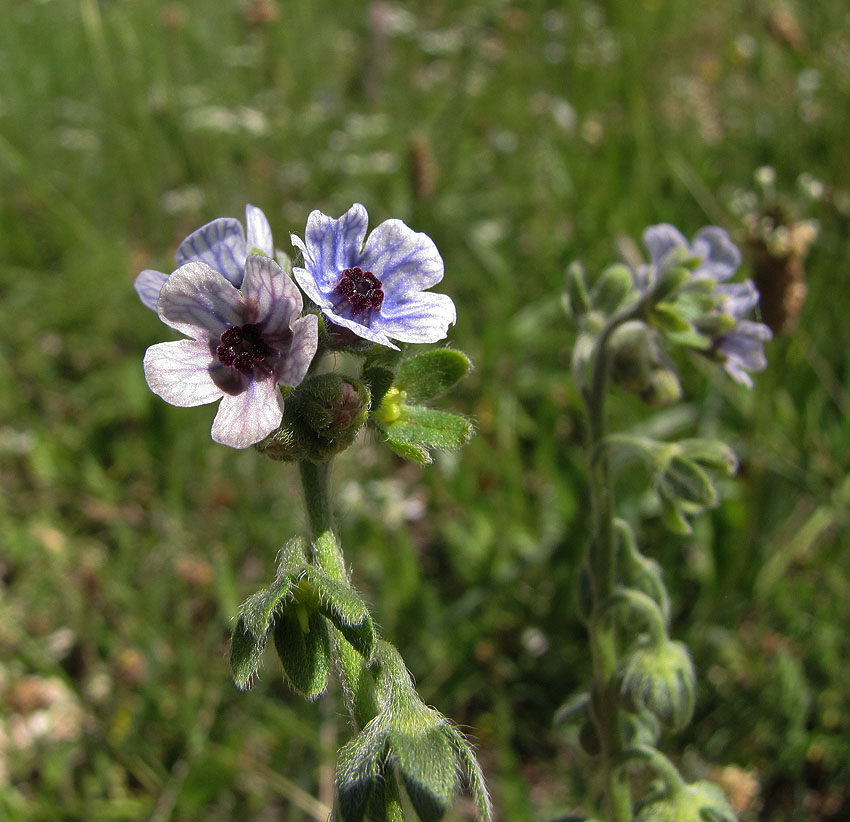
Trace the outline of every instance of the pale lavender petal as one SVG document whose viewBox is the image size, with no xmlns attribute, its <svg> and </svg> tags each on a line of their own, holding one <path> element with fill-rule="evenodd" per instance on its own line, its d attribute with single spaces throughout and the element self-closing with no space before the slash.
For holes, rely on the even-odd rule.
<svg viewBox="0 0 850 822">
<path fill-rule="evenodd" d="M 324 308 L 323 313 L 326 317 L 332 323 L 348 329 L 361 338 L 384 345 L 393 349 L 398 350 L 398 346 L 392 343 L 386 333 L 379 329 L 364 325 L 356 321 L 341 316 L 337 314 L 331 309 Z"/>
<path fill-rule="evenodd" d="M 449 325 L 456 323 L 456 311 L 452 298 L 443 294 L 427 292 L 414 292 L 403 299 L 386 307 L 381 313 L 380 320 L 373 323 L 374 330 L 383 332 L 397 341 L 410 343 L 431 343 L 444 339 L 447 335 Z"/>
<path fill-rule="evenodd" d="M 717 285 L 716 291 L 725 296 L 720 306 L 723 312 L 737 319 L 741 319 L 752 311 L 759 302 L 760 295 L 754 284 L 750 279 L 740 283 Z"/>
<path fill-rule="evenodd" d="M 255 248 L 270 257 L 274 257 L 274 246 L 270 224 L 262 210 L 248 203 L 246 207 L 246 227 L 247 231 L 246 250 L 250 254 Z"/>
<path fill-rule="evenodd" d="M 292 241 L 304 252 L 305 265 L 322 293 L 327 293 L 335 287 L 343 270 L 357 265 L 362 249 L 368 225 L 368 216 L 365 208 L 359 204 L 355 204 L 338 219 L 333 219 L 316 210 L 309 215 L 305 232 L 305 243 Z"/>
<path fill-rule="evenodd" d="M 144 305 L 154 311 L 157 311 L 157 303 L 161 289 L 169 275 L 165 273 L 149 269 L 144 269 L 136 278 L 134 284 L 135 289 Z"/>
<path fill-rule="evenodd" d="M 701 263 L 694 272 L 694 276 L 709 276 L 720 282 L 731 278 L 734 274 L 741 262 L 741 254 L 724 229 L 716 226 L 708 226 L 703 228 L 696 234 L 692 246 L 692 253 L 701 259 Z"/>
<path fill-rule="evenodd" d="M 769 327 L 763 324 L 749 321 L 742 321 L 735 330 L 716 340 L 717 349 L 726 356 L 725 369 L 737 381 L 752 388 L 752 381 L 746 371 L 760 371 L 766 369 L 767 361 L 764 351 L 764 343 L 772 338 L 772 333 Z"/>
<path fill-rule="evenodd" d="M 310 314 L 292 323 L 292 342 L 286 355 L 282 357 L 276 371 L 277 382 L 283 385 L 300 385 L 302 380 L 307 376 L 307 371 L 319 345 L 319 318 L 314 314 Z"/>
<path fill-rule="evenodd" d="M 235 395 L 225 394 L 222 399 L 212 427 L 212 439 L 217 442 L 238 449 L 246 448 L 262 440 L 279 426 L 282 419 L 284 401 L 276 383 L 271 379 L 259 381 L 251 380 L 244 392 Z"/>
<path fill-rule="evenodd" d="M 443 261 L 433 241 L 426 234 L 415 232 L 400 220 L 392 219 L 381 223 L 371 232 L 357 263 L 364 271 L 371 271 L 381 282 L 386 298 L 392 293 L 427 289 L 442 280 L 444 271 Z"/>
<path fill-rule="evenodd" d="M 202 262 L 188 262 L 170 275 L 161 291 L 158 303 L 158 312 L 161 320 L 168 325 L 197 340 L 208 340 L 219 336 L 229 325 L 238 325 L 242 323 L 243 306 L 239 291 L 219 273 Z"/>
<path fill-rule="evenodd" d="M 643 242 L 649 252 L 652 263 L 656 265 L 662 262 L 665 256 L 675 249 L 681 248 L 688 249 L 689 247 L 686 239 L 677 228 L 669 224 L 658 224 L 647 228 L 643 234 Z"/>
<path fill-rule="evenodd" d="M 245 259 L 247 252 L 244 231 L 239 221 L 234 218 L 218 218 L 196 230 L 183 241 L 177 250 L 176 259 L 179 266 L 191 261 L 201 261 L 222 274 L 237 288 L 241 285 L 243 276 Z"/>
<path fill-rule="evenodd" d="M 290 324 L 294 317 L 300 314 L 303 306 L 303 300 L 297 287 L 274 260 L 262 255 L 250 255 L 246 261 L 245 277 L 241 291 L 245 307 L 243 321 L 262 324 L 264 336 L 271 338 L 283 336 L 289 338 Z"/>
<path fill-rule="evenodd" d="M 332 300 L 320 291 L 316 280 L 308 270 L 298 267 L 293 267 L 292 271 L 292 275 L 300 287 L 311 301 L 321 308 L 331 308 L 333 304 Z M 297 239 L 293 234 L 293 244 Z M 330 287 L 328 294 L 332 289 Z"/>
<path fill-rule="evenodd" d="M 210 367 L 213 361 L 208 343 L 185 339 L 179 341 L 156 344 L 148 348 L 144 360 L 145 377 L 151 390 L 172 405 L 183 407 L 197 406 L 212 402 L 222 396 L 222 391 L 214 382 L 210 374 Z"/>
</svg>

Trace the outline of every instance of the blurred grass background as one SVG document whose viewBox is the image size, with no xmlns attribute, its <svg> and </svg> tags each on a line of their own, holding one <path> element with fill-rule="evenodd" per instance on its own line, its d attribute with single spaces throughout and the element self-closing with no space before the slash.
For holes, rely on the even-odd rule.
<svg viewBox="0 0 850 822">
<path fill-rule="evenodd" d="M 619 501 L 666 570 L 675 605 L 675 635 L 691 645 L 700 674 L 699 704 L 692 728 L 664 742 L 689 775 L 720 779 L 747 820 L 850 820 L 850 627 L 848 425 L 850 198 L 850 13 L 845 3 L 686 0 L 374 2 L 5 0 L 0 42 L 0 818 L 12 820 L 311 820 L 325 815 L 335 750 L 348 734 L 335 697 L 308 705 L 289 693 L 272 658 L 252 693 L 238 694 L 228 678 L 229 624 L 241 600 L 272 576 L 276 549 L 304 525 L 294 470 L 210 442 L 211 407 L 175 410 L 147 391 L 140 366 L 144 348 L 170 337 L 132 291 L 133 276 L 144 266 L 170 271 L 177 242 L 209 218 L 243 215 L 246 200 L 264 208 L 282 249 L 313 207 L 337 216 L 357 200 L 368 207 L 373 225 L 392 215 L 433 236 L 447 264 L 443 289 L 459 306 L 450 342 L 471 355 L 477 367 L 450 402 L 477 422 L 477 436 L 465 450 L 422 470 L 403 464 L 367 438 L 337 462 L 339 518 L 348 560 L 386 636 L 399 645 L 425 700 L 473 731 L 502 819 L 543 821 L 576 808 L 590 789 L 552 716 L 562 701 L 588 678 L 588 654 L 573 609 L 573 579 L 587 535 L 576 398 L 567 378 L 570 332 L 558 301 L 565 265 L 576 257 L 598 270 L 652 222 L 673 221 L 689 235 L 711 221 L 745 240 L 742 212 L 754 207 L 753 171 L 768 164 L 799 216 L 818 219 L 821 233 L 806 262 L 809 291 L 797 328 L 768 345 L 769 367 L 750 394 L 696 362 L 682 363 L 688 405 L 658 423 L 668 432 L 723 436 L 736 447 L 743 469 L 725 488 L 725 502 L 687 539 L 666 536 L 636 474 L 621 482 Z M 617 396 L 611 411 L 619 425 L 648 416 L 630 397 Z"/>
</svg>

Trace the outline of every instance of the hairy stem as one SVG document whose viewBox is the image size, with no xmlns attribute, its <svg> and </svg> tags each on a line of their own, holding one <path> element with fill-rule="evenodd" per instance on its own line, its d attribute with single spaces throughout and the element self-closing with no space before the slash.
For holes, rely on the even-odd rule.
<svg viewBox="0 0 850 822">
<path fill-rule="evenodd" d="M 340 543 L 334 528 L 333 516 L 329 493 L 330 461 L 319 463 L 302 460 L 299 465 L 306 507 L 313 538 L 312 547 L 312 559 L 315 565 L 331 578 L 349 585 L 349 580 Z M 373 678 L 362 656 L 333 628 L 335 659 L 347 708 L 358 731 L 378 712 Z"/>
<path fill-rule="evenodd" d="M 616 685 L 617 651 L 613 620 L 600 618 L 615 592 L 617 584 L 615 563 L 616 543 L 612 486 L 608 453 L 602 446 L 605 436 L 605 401 L 608 384 L 609 356 L 607 345 L 613 331 L 633 313 L 628 312 L 611 319 L 599 335 L 591 361 L 590 385 L 582 387 L 586 418 L 586 439 L 592 518 L 592 538 L 589 544 L 586 559 L 593 597 L 593 615 L 588 625 L 593 667 L 591 713 L 598 738 L 607 817 L 610 822 L 630 822 L 633 814 L 629 779 L 615 766 L 624 748 L 621 714 Z"/>
</svg>

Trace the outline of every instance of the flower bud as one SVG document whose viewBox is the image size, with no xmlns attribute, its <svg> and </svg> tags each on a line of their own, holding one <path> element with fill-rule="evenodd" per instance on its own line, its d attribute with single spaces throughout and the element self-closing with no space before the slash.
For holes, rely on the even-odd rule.
<svg viewBox="0 0 850 822">
<path fill-rule="evenodd" d="M 698 781 L 684 786 L 679 790 L 661 798 L 655 798 L 639 807 L 634 822 L 737 822 L 736 816 L 720 786 L 706 781 Z"/>
<path fill-rule="evenodd" d="M 616 264 L 610 266 L 603 271 L 596 282 L 590 296 L 590 301 L 593 309 L 601 312 L 605 315 L 611 315 L 624 305 L 628 298 L 636 292 L 633 273 L 626 265 Z"/>
<path fill-rule="evenodd" d="M 325 461 L 349 446 L 367 419 L 370 400 L 369 388 L 363 382 L 331 373 L 310 376 L 287 400 L 283 421 L 279 429 L 257 446 L 260 450 L 275 459 L 287 461 L 305 459 Z"/>
<path fill-rule="evenodd" d="M 576 261 L 569 266 L 566 273 L 566 286 L 563 298 L 565 310 L 576 322 L 590 310 L 590 299 L 582 265 Z"/>
<path fill-rule="evenodd" d="M 648 711 L 654 715 L 667 727 L 674 730 L 682 729 L 690 720 L 695 706 L 695 673 L 688 651 L 682 643 L 667 640 L 656 643 L 645 641 L 641 643 L 626 657 L 620 676 L 620 696 L 626 708 L 633 712 Z"/>
</svg>

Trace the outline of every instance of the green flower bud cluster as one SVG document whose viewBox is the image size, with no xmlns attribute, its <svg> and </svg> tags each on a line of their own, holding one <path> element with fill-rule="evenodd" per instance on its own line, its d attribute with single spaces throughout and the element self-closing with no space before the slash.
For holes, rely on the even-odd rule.
<svg viewBox="0 0 850 822">
<path fill-rule="evenodd" d="M 661 789 L 662 796 L 646 800 L 638 807 L 634 822 L 737 822 L 736 816 L 720 787 L 708 781 L 698 781 L 693 783 L 681 786 L 675 791 Z"/>
</svg>

